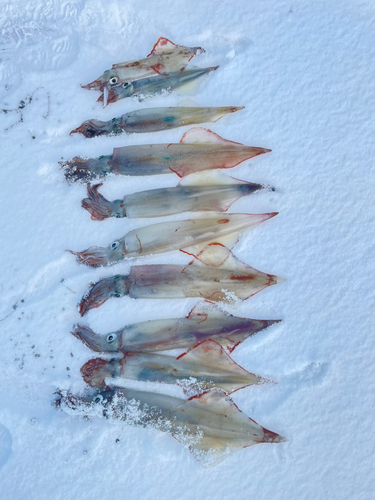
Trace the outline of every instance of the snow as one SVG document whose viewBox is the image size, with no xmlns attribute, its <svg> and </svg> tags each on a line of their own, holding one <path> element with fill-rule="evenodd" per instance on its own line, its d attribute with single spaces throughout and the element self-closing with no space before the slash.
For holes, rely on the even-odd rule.
<svg viewBox="0 0 375 500">
<path fill-rule="evenodd" d="M 0 431 L 1 498 L 14 500 L 71 499 L 218 499 L 372 499 L 374 365 L 373 361 L 374 257 L 373 173 L 375 92 L 375 8 L 372 2 L 338 0 L 334 2 L 298 0 L 184 1 L 57 0 L 17 1 L 0 3 L 0 109 L 0 120 L 2 157 L 0 211 L 2 215 L 2 259 L 0 319 L 1 340 Z M 237 452 L 215 467 L 204 468 L 170 436 L 151 429 L 140 429 L 101 419 L 83 420 L 58 411 L 51 405 L 56 389 L 85 390 L 78 370 L 93 354 L 68 332 L 80 318 L 76 306 L 90 282 L 115 273 L 127 273 L 130 263 L 94 270 L 79 265 L 65 249 L 81 250 L 91 245 L 105 245 L 133 228 L 156 221 L 115 219 L 95 223 L 79 205 L 86 192 L 83 185 L 68 186 L 57 162 L 77 155 L 98 156 L 122 145 L 179 141 L 186 128 L 151 134 L 90 139 L 68 133 L 89 118 L 105 120 L 140 107 L 176 105 L 183 99 L 176 95 L 145 101 L 123 100 L 104 109 L 95 101 L 99 94 L 81 89 L 79 84 L 91 82 L 113 63 L 147 55 L 160 35 L 183 45 L 204 47 L 207 53 L 196 58 L 197 66 L 221 65 L 204 83 L 194 100 L 203 106 L 246 105 L 244 110 L 224 118 L 208 128 L 228 139 L 274 150 L 233 169 L 229 174 L 248 181 L 275 185 L 276 192 L 262 192 L 235 202 L 230 211 L 256 213 L 279 211 L 279 216 L 244 234 L 235 249 L 236 256 L 259 270 L 286 277 L 287 281 L 227 310 L 239 316 L 267 319 L 283 317 L 283 322 L 242 343 L 232 354 L 236 362 L 252 372 L 278 381 L 278 385 L 245 388 L 232 396 L 239 408 L 264 426 L 289 438 L 287 443 L 258 445 Z M 197 301 L 135 301 L 128 298 L 110 301 L 88 314 L 85 323 L 98 332 L 111 332 L 129 323 L 151 319 L 184 316 Z M 176 175 L 153 177 L 109 178 L 100 191 L 110 200 L 142 189 L 177 185 Z M 176 253 L 152 257 L 131 263 L 188 263 L 188 256 Z"/>
</svg>

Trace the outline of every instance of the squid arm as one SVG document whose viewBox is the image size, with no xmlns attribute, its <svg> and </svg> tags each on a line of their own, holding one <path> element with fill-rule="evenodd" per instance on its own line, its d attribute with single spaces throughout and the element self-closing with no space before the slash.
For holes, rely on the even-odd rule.
<svg viewBox="0 0 375 500">
<path fill-rule="evenodd" d="M 82 200 L 82 205 L 91 215 L 91 220 L 103 220 L 110 217 L 123 218 L 149 218 L 167 216 L 187 212 L 209 211 L 226 212 L 235 201 L 243 196 L 251 194 L 265 187 L 264 186 L 232 178 L 218 172 L 207 171 L 195 174 L 191 174 L 182 180 L 177 187 L 169 188 L 162 188 L 139 192 L 131 195 L 127 195 L 122 199 L 111 201 L 106 200 L 98 191 L 102 184 L 93 185 L 87 184 L 88 197 Z"/>
<path fill-rule="evenodd" d="M 76 325 L 71 333 L 79 339 L 92 350 L 98 352 L 154 352 L 180 348 L 190 350 L 199 343 L 212 339 L 223 347 L 230 353 L 241 343 L 248 338 L 282 320 L 262 320 L 237 317 L 220 310 L 211 303 L 205 301 L 196 305 L 185 318 L 179 318 L 152 320 L 126 326 L 118 331 L 101 335 L 96 333 L 88 327 L 83 325 Z M 82 305 L 88 303 L 84 301 Z"/>
<path fill-rule="evenodd" d="M 274 275 L 264 273 L 253 268 L 238 260 L 229 249 L 219 244 L 211 244 L 198 254 L 196 258 L 185 267 L 177 265 L 154 265 L 132 266 L 129 275 L 117 275 L 103 279 L 92 286 L 79 303 L 79 310 L 82 317 L 91 309 L 99 307 L 110 298 L 118 298 L 126 296 L 136 299 L 142 298 L 155 299 L 176 299 L 190 297 L 201 298 L 215 302 L 231 302 L 236 299 L 244 300 L 270 286 L 286 281 Z"/>
<path fill-rule="evenodd" d="M 195 256 L 209 243 L 218 242 L 223 243 L 231 249 L 238 240 L 240 234 L 247 229 L 256 226 L 278 214 L 276 213 L 261 214 L 216 214 L 210 217 L 195 219 L 180 220 L 160 223 L 142 227 L 129 232 L 123 237 L 113 242 L 107 247 L 91 247 L 81 252 L 70 252 L 76 255 L 79 263 L 92 267 L 106 266 L 115 264 L 127 258 L 132 258 L 173 251 L 180 250 Z"/>
<path fill-rule="evenodd" d="M 108 121 L 103 121 L 92 119 L 84 122 L 77 128 L 71 131 L 71 134 L 80 133 L 88 138 L 103 135 L 111 135 L 123 133 L 146 133 L 166 130 L 183 126 L 187 126 L 202 123 L 215 122 L 227 114 L 235 112 L 244 108 L 243 106 L 209 107 L 198 107 L 181 106 L 177 107 L 163 107 L 149 108 L 133 111 Z"/>
<path fill-rule="evenodd" d="M 176 358 L 172 356 L 152 353 L 125 353 L 122 359 L 114 358 L 110 360 L 99 358 L 91 359 L 81 367 L 81 373 L 85 382 L 93 387 L 100 388 L 106 387 L 105 379 L 127 379 L 148 382 L 157 382 L 169 384 L 178 384 L 183 388 L 184 392 L 189 394 L 200 393 L 215 388 L 219 388 L 230 393 L 250 385 L 259 384 L 270 382 L 263 378 L 245 370 L 236 363 L 225 351 L 221 345 L 212 340 L 207 340 L 198 344 L 190 351 Z"/>
<path fill-rule="evenodd" d="M 121 85 L 113 86 L 109 88 L 106 86 L 102 95 L 98 98 L 97 102 L 103 102 L 104 107 L 109 103 L 113 103 L 121 99 L 132 97 L 137 97 L 139 101 L 158 95 L 166 95 L 173 91 L 179 94 L 194 95 L 198 90 L 202 82 L 209 74 L 217 70 L 219 66 L 214 67 L 187 69 L 182 72 L 179 71 L 171 72 L 167 75 L 158 75 L 144 78 L 130 82 L 125 82 Z"/>
<path fill-rule="evenodd" d="M 209 130 L 200 127 L 191 129 L 182 136 L 180 143 L 127 146 L 114 149 L 112 155 L 91 159 L 76 157 L 69 161 L 60 163 L 64 169 L 66 179 L 70 182 L 78 181 L 87 182 L 94 179 L 103 178 L 109 174 L 137 176 L 166 174 L 175 172 L 180 178 L 192 173 L 208 170 L 227 168 L 232 168 L 251 158 L 272 151 L 264 148 L 247 146 L 223 138 Z"/>
<path fill-rule="evenodd" d="M 240 411 L 227 394 L 218 389 L 210 391 L 186 400 L 162 394 L 146 392 L 126 388 L 116 388 L 106 391 L 100 391 L 88 396 L 75 396 L 67 392 L 58 391 L 59 396 L 54 405 L 71 415 L 77 415 L 89 417 L 103 417 L 111 419 L 119 419 L 131 425 L 147 428 L 152 428 L 169 433 L 178 441 L 192 452 L 193 456 L 205 465 L 210 465 L 227 457 L 231 452 L 260 443 L 280 443 L 286 441 L 284 437 L 263 427 Z"/>
<path fill-rule="evenodd" d="M 112 65 L 112 69 L 106 71 L 96 80 L 86 85 L 81 85 L 81 87 L 90 90 L 99 90 L 103 92 L 105 87 L 109 88 L 149 76 L 161 74 L 167 75 L 172 71 L 183 71 L 190 60 L 195 56 L 204 52 L 203 48 L 197 47 L 186 47 L 175 44 L 166 38 L 160 37 L 154 45 L 150 53 L 146 58 L 124 62 Z"/>
</svg>

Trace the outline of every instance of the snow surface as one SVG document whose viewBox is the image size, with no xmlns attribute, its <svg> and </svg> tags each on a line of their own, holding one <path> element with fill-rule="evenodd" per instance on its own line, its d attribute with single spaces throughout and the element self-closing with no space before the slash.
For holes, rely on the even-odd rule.
<svg viewBox="0 0 375 500">
<path fill-rule="evenodd" d="M 60 0 L 0 1 L 0 88 L 2 256 L 0 323 L 1 338 L 0 433 L 0 500 L 87 499 L 299 499 L 372 499 L 374 447 L 374 285 L 374 212 L 375 2 L 354 0 L 317 1 L 299 0 L 181 1 Z M 76 305 L 90 282 L 114 273 L 127 273 L 129 263 L 97 270 L 79 266 L 66 249 L 82 250 L 93 244 L 104 245 L 135 227 L 156 221 L 110 220 L 95 223 L 79 205 L 86 192 L 83 185 L 68 186 L 56 161 L 79 154 L 95 157 L 121 145 L 178 141 L 186 128 L 156 134 L 89 139 L 68 133 L 88 118 L 109 119 L 136 108 L 179 104 L 181 97 L 174 95 L 146 101 L 124 100 L 103 110 L 96 100 L 98 93 L 82 90 L 78 84 L 92 81 L 113 63 L 146 55 L 159 36 L 165 36 L 182 45 L 204 47 L 207 53 L 195 60 L 199 66 L 220 64 L 220 68 L 205 81 L 195 100 L 201 105 L 245 105 L 247 109 L 227 117 L 210 127 L 225 138 L 274 150 L 231 171 L 235 177 L 276 186 L 276 192 L 264 192 L 238 201 L 230 211 L 255 213 L 279 211 L 281 215 L 244 234 L 234 251 L 238 257 L 258 269 L 286 277 L 288 282 L 269 289 L 228 310 L 236 315 L 267 319 L 282 317 L 284 322 L 246 341 L 233 352 L 233 358 L 246 369 L 278 381 L 278 385 L 253 387 L 237 392 L 233 399 L 240 408 L 259 423 L 287 437 L 289 441 L 278 445 L 259 445 L 236 452 L 216 467 L 204 468 L 169 435 L 99 419 L 76 419 L 52 407 L 53 393 L 57 388 L 84 391 L 79 369 L 93 354 L 68 332 L 79 317 Z M 184 316 L 197 301 L 137 301 L 128 299 L 112 300 L 88 314 L 84 322 L 98 332 L 108 332 L 141 320 Z M 109 178 L 100 192 L 110 200 L 143 189 L 177 184 L 176 175 L 142 178 Z M 188 262 L 188 256 L 177 253 L 143 259 L 142 263 Z"/>
</svg>

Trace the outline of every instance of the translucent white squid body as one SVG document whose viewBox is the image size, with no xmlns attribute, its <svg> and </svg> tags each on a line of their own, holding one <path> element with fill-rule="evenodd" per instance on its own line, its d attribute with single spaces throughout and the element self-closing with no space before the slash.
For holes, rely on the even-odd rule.
<svg viewBox="0 0 375 500">
<path fill-rule="evenodd" d="M 160 37 L 154 45 L 150 53 L 146 58 L 115 64 L 114 64 L 110 70 L 106 70 L 98 79 L 86 85 L 80 85 L 84 88 L 90 90 L 97 90 L 103 92 L 103 97 L 108 96 L 112 89 L 120 87 L 126 83 L 152 76 L 162 75 L 167 76 L 175 72 L 182 72 L 190 60 L 195 56 L 204 52 L 203 48 L 197 47 L 188 47 L 177 45 L 166 38 Z"/>
<path fill-rule="evenodd" d="M 89 138 L 104 135 L 112 135 L 124 133 L 128 134 L 133 133 L 146 133 L 167 130 L 178 127 L 204 123 L 215 122 L 227 114 L 242 110 L 244 106 L 206 107 L 198 107 L 181 106 L 177 107 L 163 107 L 147 108 L 134 111 L 124 114 L 120 117 L 108 121 L 104 121 L 93 119 L 83 122 L 79 127 L 71 131 L 71 134 L 80 133 Z"/>
<path fill-rule="evenodd" d="M 235 299 L 244 300 L 268 287 L 286 281 L 282 278 L 261 272 L 236 259 L 228 248 L 218 244 L 211 244 L 198 254 L 196 259 L 186 266 L 176 265 L 154 265 L 132 266 L 129 275 L 117 275 L 102 279 L 91 287 L 79 303 L 79 309 L 81 316 L 85 315 L 90 309 L 99 307 L 110 298 L 120 298 L 126 296 L 136 299 L 144 298 L 151 299 L 176 299 L 190 297 L 202 298 L 216 302 L 221 301 L 231 302 Z"/>
<path fill-rule="evenodd" d="M 86 383 L 93 387 L 102 388 L 107 386 L 105 379 L 110 379 L 109 384 L 114 379 L 128 379 L 147 382 L 154 382 L 180 385 L 190 395 L 203 392 L 216 387 L 230 393 L 250 385 L 270 382 L 265 379 L 241 368 L 225 351 L 221 345 L 212 340 L 207 340 L 198 344 L 190 351 L 176 358 L 172 356 L 154 353 L 125 353 L 122 359 L 115 358 L 108 360 L 97 358 L 89 360 L 81 369 L 81 373 Z"/>
<path fill-rule="evenodd" d="M 176 187 L 155 189 L 127 195 L 122 199 L 111 201 L 106 200 L 97 190 L 103 184 L 93 185 L 87 184 L 88 198 L 82 199 L 82 206 L 90 213 L 93 220 L 103 220 L 110 217 L 123 218 L 149 218 L 165 216 L 188 212 L 209 211 L 226 212 L 235 200 L 253 193 L 263 188 L 263 186 L 232 178 L 218 172 L 207 171 L 186 176 Z"/>
<path fill-rule="evenodd" d="M 90 396 L 76 396 L 66 392 L 58 391 L 59 397 L 55 404 L 69 414 L 76 416 L 103 417 L 111 419 L 118 419 L 128 424 L 146 428 L 150 428 L 169 433 L 206 466 L 224 459 L 231 453 L 243 448 L 260 443 L 278 443 L 286 441 L 282 436 L 261 426 L 241 412 L 228 396 L 222 391 L 216 389 L 191 398 L 187 400 L 158 393 L 152 393 L 126 388 L 116 388 L 112 390 L 97 392 Z"/>
<path fill-rule="evenodd" d="M 244 161 L 271 151 L 264 148 L 246 146 L 242 144 L 224 139 L 211 131 L 203 128 L 193 128 L 184 134 L 179 143 L 160 144 L 127 146 L 114 149 L 112 155 L 102 156 L 98 158 L 88 159 L 76 157 L 69 161 L 60 163 L 65 170 L 65 178 L 71 182 L 78 181 L 87 182 L 94 179 L 103 178 L 110 174 L 137 176 L 166 174 L 174 172 L 180 177 L 200 171 L 235 167 Z"/>
<path fill-rule="evenodd" d="M 176 349 L 183 349 L 190 350 L 198 344 L 210 339 L 221 345 L 230 353 L 241 343 L 248 338 L 282 320 L 263 320 L 237 317 L 222 311 L 206 301 L 196 305 L 189 313 L 187 317 L 153 320 L 127 325 L 118 331 L 102 335 L 96 333 L 89 327 L 82 325 L 75 325 L 72 334 L 78 338 L 93 351 L 109 353 L 128 352 L 155 352 Z"/>
<path fill-rule="evenodd" d="M 131 231 L 121 238 L 113 242 L 107 247 L 92 247 L 80 252 L 70 252 L 76 255 L 79 263 L 92 267 L 109 266 L 126 259 L 179 250 L 183 251 L 192 255 L 197 255 L 207 244 L 215 242 L 222 243 L 231 249 L 238 240 L 240 234 L 247 229 L 256 226 L 278 214 L 277 213 L 255 214 L 231 214 L 221 214 L 203 218 L 164 222 L 143 227 Z"/>
</svg>

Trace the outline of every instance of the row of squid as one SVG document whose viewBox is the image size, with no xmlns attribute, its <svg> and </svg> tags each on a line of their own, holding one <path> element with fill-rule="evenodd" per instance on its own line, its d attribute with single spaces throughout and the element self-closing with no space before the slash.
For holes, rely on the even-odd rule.
<svg viewBox="0 0 375 500">
<path fill-rule="evenodd" d="M 190 297 L 202 299 L 185 318 L 148 321 L 126 326 L 121 330 L 101 335 L 84 325 L 75 325 L 72 333 L 93 351 L 117 355 L 111 359 L 95 358 L 85 363 L 81 370 L 84 381 L 96 391 L 80 396 L 60 390 L 57 404 L 68 413 L 119 419 L 133 425 L 152 427 L 171 434 L 205 464 L 221 460 L 232 451 L 258 443 L 285 441 L 280 435 L 261 426 L 241 412 L 228 396 L 233 392 L 249 385 L 271 382 L 244 369 L 234 362 L 230 354 L 242 341 L 281 320 L 261 320 L 235 317 L 224 312 L 213 303 L 243 300 L 285 279 L 255 269 L 238 260 L 231 251 L 243 232 L 274 217 L 277 213 L 251 214 L 225 213 L 236 200 L 268 187 L 229 177 L 216 170 L 230 168 L 270 150 L 229 141 L 206 129 L 194 128 L 186 132 L 179 143 L 116 147 L 112 154 L 89 159 L 77 157 L 62 163 L 67 182 L 87 182 L 87 197 L 82 200 L 82 207 L 98 222 L 110 217 L 146 218 L 167 216 L 189 212 L 203 212 L 200 217 L 153 224 L 133 230 L 104 247 L 93 246 L 85 250 L 72 252 L 80 263 L 91 267 L 108 266 L 126 259 L 179 250 L 193 257 L 189 265 L 133 265 L 128 275 L 116 275 L 105 278 L 92 285 L 79 303 L 79 313 L 83 316 L 109 299 L 127 296 L 133 299 L 176 299 Z M 146 97 L 192 87 L 214 68 L 187 69 L 188 62 L 204 49 L 179 46 L 161 37 L 147 58 L 114 65 L 95 81 L 82 87 L 103 92 L 100 98 L 104 105 L 129 96 Z M 226 114 L 243 109 L 239 107 L 204 108 L 190 107 L 143 109 L 109 121 L 89 120 L 73 131 L 91 138 L 96 135 L 156 131 L 217 120 Z M 94 180 L 102 180 L 109 174 L 134 176 L 176 173 L 181 179 L 176 187 L 141 191 L 110 202 L 98 191 L 102 184 L 89 184 Z M 116 379 L 181 385 L 187 399 L 115 386 Z M 184 353 L 176 358 L 162 352 L 182 348 Z"/>
</svg>

